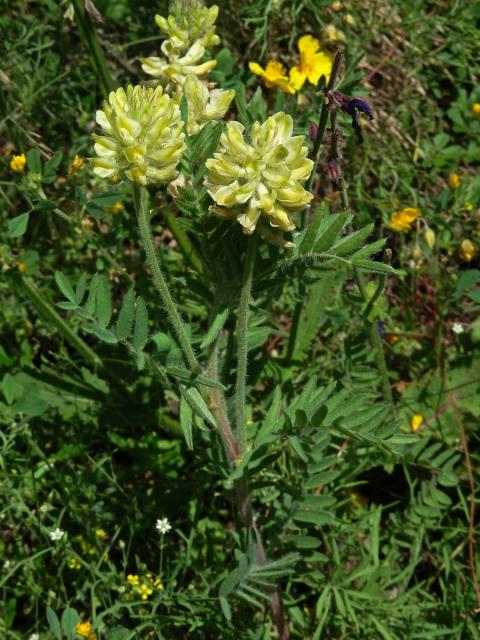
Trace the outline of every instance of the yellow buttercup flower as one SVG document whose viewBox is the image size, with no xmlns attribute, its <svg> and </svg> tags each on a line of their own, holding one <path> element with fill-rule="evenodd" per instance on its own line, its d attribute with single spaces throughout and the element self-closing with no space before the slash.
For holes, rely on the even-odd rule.
<svg viewBox="0 0 480 640">
<path fill-rule="evenodd" d="M 392 214 L 390 222 L 390 228 L 396 231 L 400 231 L 401 232 L 410 230 L 415 220 L 421 215 L 421 211 L 417 208 L 403 208 L 405 209 L 396 212 Z"/>
<path fill-rule="evenodd" d="M 21 153 L 23 154 L 18 155 L 14 155 L 10 162 L 10 169 L 16 172 L 22 173 L 25 169 L 26 164 L 27 160 L 25 154 Z"/>
<path fill-rule="evenodd" d="M 471 107 L 472 114 L 475 116 L 480 116 L 480 103 L 473 103 Z"/>
<path fill-rule="evenodd" d="M 153 590 L 151 587 L 144 583 L 142 583 L 136 590 L 140 596 L 141 600 L 147 600 L 149 596 L 153 594 Z"/>
<path fill-rule="evenodd" d="M 472 242 L 468 239 L 462 241 L 459 249 L 459 253 L 462 260 L 466 262 L 471 262 L 475 255 L 475 248 Z"/>
<path fill-rule="evenodd" d="M 265 70 L 257 62 L 249 62 L 249 68 L 251 72 L 259 76 L 264 80 L 265 84 L 268 88 L 278 87 L 285 92 L 292 94 L 296 91 L 289 78 L 286 74 L 286 70 L 283 64 L 274 60 L 272 60 L 267 63 Z"/>
<path fill-rule="evenodd" d="M 205 84 L 194 75 L 188 75 L 183 86 L 183 91 L 188 103 L 188 117 L 187 130 L 190 135 L 194 134 L 201 130 L 209 121 L 217 120 L 223 117 L 228 109 L 235 94 L 235 90 L 225 90 L 217 89 L 209 90 Z"/>
<path fill-rule="evenodd" d="M 174 3 L 170 10 L 171 14 L 166 19 L 159 15 L 155 15 L 155 22 L 162 32 L 168 36 L 168 40 L 164 42 L 162 49 L 166 55 L 184 53 L 194 42 L 198 42 L 203 47 L 208 48 L 218 45 L 220 41 L 219 37 L 215 34 L 215 23 L 219 11 L 218 6 L 213 5 L 209 8 L 205 7 L 202 3 L 195 0 L 189 0 L 187 4 L 186 0 L 181 0 Z"/>
<path fill-rule="evenodd" d="M 24 273 L 25 272 L 27 267 L 25 263 L 20 261 L 16 261 L 15 264 L 18 270 L 22 273 Z"/>
<path fill-rule="evenodd" d="M 127 582 L 132 586 L 138 586 L 139 582 L 139 577 L 138 575 L 134 575 L 130 574 L 128 575 L 127 576 Z"/>
<path fill-rule="evenodd" d="M 452 189 L 456 189 L 460 186 L 461 182 L 461 180 L 460 176 L 456 174 L 453 174 L 449 176 L 448 181 L 448 186 Z"/>
<path fill-rule="evenodd" d="M 269 118 L 262 124 L 256 122 L 252 125 L 250 135 L 251 144 L 245 141 L 243 125 L 238 122 L 228 122 L 214 157 L 206 161 L 208 171 L 205 183 L 209 193 L 217 205 L 211 208 L 212 212 L 220 217 L 235 219 L 242 225 L 244 234 L 252 234 L 262 214 L 272 227 L 291 232 L 296 227 L 290 218 L 290 213 L 297 211 L 309 204 L 313 196 L 303 188 L 303 184 L 309 177 L 313 167 L 313 162 L 307 158 L 308 150 L 304 143 L 304 136 L 292 136 L 293 122 L 291 116 L 281 112 Z"/>
<path fill-rule="evenodd" d="M 305 35 L 300 38 L 298 42 L 298 47 L 300 54 L 300 64 L 291 68 L 290 72 L 290 84 L 297 90 L 301 89 L 306 80 L 311 84 L 316 86 L 321 76 L 324 76 L 328 82 L 332 68 L 332 60 L 330 55 L 320 50 L 320 42 L 315 38 L 309 35 Z"/>
<path fill-rule="evenodd" d="M 151 183 L 167 183 L 174 179 L 178 173 L 177 166 L 186 147 L 184 142 L 183 125 L 178 107 L 168 95 L 163 93 L 162 87 L 158 86 L 154 89 L 141 86 L 128 86 L 126 91 L 122 88 L 110 93 L 103 109 L 96 112 L 96 121 L 103 130 L 103 135 L 93 135 L 95 142 L 95 151 L 99 157 L 93 160 L 95 174 L 101 177 L 110 177 L 116 175 L 144 185 Z"/>
<path fill-rule="evenodd" d="M 68 562 L 68 567 L 73 570 L 76 570 L 81 568 L 81 563 L 75 558 L 70 558 Z"/>
<path fill-rule="evenodd" d="M 416 414 L 412 416 L 411 421 L 411 427 L 412 431 L 416 432 L 420 427 L 423 423 L 424 419 L 422 414 Z"/>
<path fill-rule="evenodd" d="M 96 640 L 96 635 L 92 628 L 91 622 L 86 621 L 88 622 L 78 623 L 75 628 L 77 635 L 88 640 Z"/>
<path fill-rule="evenodd" d="M 102 528 L 98 528 L 100 529 L 96 529 L 95 534 L 96 537 L 101 540 L 105 540 L 108 536 L 107 532 Z M 122 205 L 119 203 L 115 203 L 118 204 L 120 204 L 120 208 Z"/>
</svg>

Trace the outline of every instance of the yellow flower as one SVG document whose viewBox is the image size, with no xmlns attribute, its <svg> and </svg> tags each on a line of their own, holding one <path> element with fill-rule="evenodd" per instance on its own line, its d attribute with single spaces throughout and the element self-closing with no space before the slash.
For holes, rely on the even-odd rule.
<svg viewBox="0 0 480 640">
<path fill-rule="evenodd" d="M 296 90 L 291 83 L 290 79 L 286 74 L 286 70 L 283 64 L 274 60 L 272 60 L 267 63 L 265 70 L 257 62 L 249 62 L 249 68 L 251 72 L 261 77 L 264 81 L 266 86 L 269 88 L 276 86 L 287 93 L 293 94 Z"/>
<path fill-rule="evenodd" d="M 170 14 L 167 19 L 159 15 L 155 15 L 155 21 L 160 30 L 169 37 L 163 44 L 162 49 L 166 55 L 173 53 L 177 54 L 186 51 L 193 43 L 198 41 L 202 47 L 208 48 L 218 45 L 220 41 L 219 37 L 215 34 L 215 23 L 219 10 L 215 4 L 208 8 L 197 0 L 190 0 L 187 8 L 184 1 L 176 1 L 170 9 Z"/>
<path fill-rule="evenodd" d="M 75 628 L 76 632 L 79 636 L 88 640 L 96 640 L 96 635 L 92 628 L 91 622 L 86 621 L 88 622 L 78 623 Z"/>
<path fill-rule="evenodd" d="M 26 162 L 27 162 L 25 154 L 21 153 L 23 154 L 18 155 L 14 155 L 10 162 L 10 167 L 13 171 L 21 173 L 25 170 Z"/>
<path fill-rule="evenodd" d="M 345 35 L 342 30 L 337 29 L 333 24 L 329 24 L 325 26 L 322 32 L 324 38 L 329 41 L 336 42 L 343 42 L 345 39 Z"/>
<path fill-rule="evenodd" d="M 449 176 L 448 181 L 448 186 L 452 189 L 456 189 L 460 186 L 461 182 L 461 178 L 457 174 L 453 174 Z"/>
<path fill-rule="evenodd" d="M 473 211 L 474 206 L 472 202 L 466 202 L 464 206 L 464 210 L 469 213 Z"/>
<path fill-rule="evenodd" d="M 155 77 L 163 77 L 167 80 L 177 85 L 183 86 L 186 78 L 190 73 L 198 76 L 202 76 L 206 74 L 216 66 L 216 60 L 211 60 L 201 63 L 200 61 L 205 52 L 205 48 L 197 40 L 188 50 L 184 55 L 170 53 L 167 58 L 152 57 L 141 59 L 142 67 L 144 72 Z"/>
<path fill-rule="evenodd" d="M 95 536 L 101 540 L 105 540 L 108 536 L 107 532 L 104 529 L 100 528 L 95 531 Z M 121 204 L 120 203 L 115 203 L 120 205 L 121 208 Z"/>
<path fill-rule="evenodd" d="M 138 586 L 139 582 L 139 577 L 138 575 L 134 575 L 130 574 L 128 575 L 127 576 L 127 582 L 132 586 Z"/>
<path fill-rule="evenodd" d="M 425 238 L 427 243 L 430 248 L 433 248 L 435 244 L 436 236 L 435 232 L 429 227 L 426 227 L 425 232 Z"/>
<path fill-rule="evenodd" d="M 75 155 L 73 160 L 68 169 L 68 174 L 72 175 L 76 173 L 83 168 L 85 164 L 83 159 L 77 154 L 78 155 Z"/>
<path fill-rule="evenodd" d="M 158 578 L 154 581 L 154 585 L 157 590 L 162 591 L 164 590 L 164 586 L 162 580 L 159 578 Z"/>
<path fill-rule="evenodd" d="M 309 177 L 313 167 L 313 162 L 307 158 L 308 150 L 304 144 L 304 136 L 292 136 L 293 122 L 291 116 L 281 112 L 269 118 L 262 124 L 256 122 L 251 126 L 250 137 L 251 143 L 245 142 L 243 125 L 234 121 L 228 122 L 214 157 L 206 161 L 207 175 L 205 182 L 208 192 L 219 207 L 211 207 L 211 211 L 220 217 L 236 220 L 242 225 L 244 234 L 252 234 L 262 213 L 273 227 L 277 227 L 284 231 L 292 231 L 295 227 L 290 217 L 290 213 L 300 210 L 310 203 L 313 196 L 303 188 L 303 184 Z"/>
<path fill-rule="evenodd" d="M 475 248 L 472 242 L 468 239 L 462 241 L 459 251 L 461 259 L 466 262 L 471 262 L 474 257 L 475 253 Z"/>
<path fill-rule="evenodd" d="M 137 590 L 142 600 L 147 600 L 150 595 L 152 595 L 153 591 L 151 587 L 144 583 L 143 582 Z"/>
<path fill-rule="evenodd" d="M 178 174 L 177 165 L 186 147 L 184 142 L 183 125 L 178 107 L 168 95 L 163 93 L 162 87 L 148 88 L 140 86 L 128 86 L 126 91 L 122 88 L 110 93 L 103 110 L 96 111 L 96 120 L 103 130 L 104 135 L 93 135 L 95 142 L 95 151 L 99 157 L 94 159 L 94 173 L 101 177 L 120 176 L 141 184 L 170 182 Z"/>
<path fill-rule="evenodd" d="M 480 116 L 480 103 L 473 103 L 471 107 L 472 114 L 475 116 Z"/>
<path fill-rule="evenodd" d="M 422 414 L 416 414 L 412 416 L 411 421 L 411 427 L 412 431 L 416 432 L 420 427 L 423 423 L 424 419 Z"/>
<path fill-rule="evenodd" d="M 84 228 L 89 229 L 93 228 L 94 224 L 93 220 L 90 217 L 86 216 L 81 220 L 81 224 Z"/>
<path fill-rule="evenodd" d="M 334 1 L 330 6 L 330 8 L 332 11 L 339 12 L 343 7 L 342 3 L 338 1 Z"/>
<path fill-rule="evenodd" d="M 210 121 L 217 120 L 223 117 L 228 109 L 235 94 L 235 90 L 225 90 L 217 89 L 209 90 L 207 86 L 195 75 L 188 75 L 183 86 L 183 91 L 188 103 L 188 122 L 187 127 L 188 133 L 192 135 L 198 132 Z"/>
<path fill-rule="evenodd" d="M 317 39 L 309 35 L 305 35 L 300 38 L 298 42 L 298 46 L 300 54 L 300 64 L 291 68 L 290 72 L 290 84 L 298 91 L 302 87 L 307 79 L 311 85 L 316 86 L 321 76 L 324 76 L 328 82 L 332 68 L 332 60 L 330 55 L 320 50 L 320 44 Z"/>
<path fill-rule="evenodd" d="M 401 232 L 410 230 L 414 222 L 421 214 L 420 210 L 417 208 L 403 208 L 405 209 L 396 212 L 392 214 L 390 222 L 390 228 L 396 231 L 400 231 Z"/>
<path fill-rule="evenodd" d="M 15 264 L 17 268 L 21 273 L 25 272 L 27 267 L 25 263 L 20 261 L 16 261 Z"/>
<path fill-rule="evenodd" d="M 113 215 L 119 212 L 123 209 L 123 206 L 121 202 L 119 201 L 117 201 L 113 206 L 108 208 L 107 211 L 111 214 Z"/>
<path fill-rule="evenodd" d="M 73 570 L 76 570 L 81 568 L 81 563 L 75 558 L 70 558 L 68 562 L 68 567 Z"/>
<path fill-rule="evenodd" d="M 114 184 L 116 184 L 120 181 L 120 177 L 117 175 L 113 175 L 110 177 L 110 181 Z"/>
<path fill-rule="evenodd" d="M 343 17 L 344 22 L 350 26 L 353 26 L 355 23 L 355 21 L 352 15 L 350 14 L 345 14 Z"/>
</svg>

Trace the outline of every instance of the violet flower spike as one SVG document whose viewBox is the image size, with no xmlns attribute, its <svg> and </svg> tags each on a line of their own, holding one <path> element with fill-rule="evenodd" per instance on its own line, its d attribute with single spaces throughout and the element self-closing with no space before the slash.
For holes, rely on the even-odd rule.
<svg viewBox="0 0 480 640">
<path fill-rule="evenodd" d="M 365 114 L 371 121 L 373 118 L 373 111 L 370 105 L 362 99 L 348 96 L 339 92 L 333 92 L 333 97 L 340 106 L 341 110 L 352 118 L 352 126 L 361 140 L 362 135 L 358 119 L 359 114 Z"/>
</svg>

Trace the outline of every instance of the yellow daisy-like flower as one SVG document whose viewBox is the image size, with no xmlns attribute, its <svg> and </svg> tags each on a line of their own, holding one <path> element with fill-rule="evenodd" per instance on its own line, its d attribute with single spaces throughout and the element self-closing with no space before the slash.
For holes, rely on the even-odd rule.
<svg viewBox="0 0 480 640">
<path fill-rule="evenodd" d="M 287 93 L 293 94 L 296 90 L 292 84 L 289 77 L 287 75 L 286 70 L 283 64 L 274 60 L 272 60 L 267 63 L 265 70 L 257 62 L 249 62 L 249 68 L 252 73 L 261 77 L 268 88 L 277 87 Z"/>
<path fill-rule="evenodd" d="M 25 168 L 27 160 L 25 154 L 21 153 L 23 154 L 15 155 L 14 155 L 10 162 L 10 169 L 13 171 L 21 173 L 25 170 Z"/>
<path fill-rule="evenodd" d="M 88 622 L 78 623 L 75 628 L 77 635 L 88 640 L 96 640 L 96 635 L 92 628 L 91 622 L 86 621 Z"/>
<path fill-rule="evenodd" d="M 419 414 L 416 414 L 412 416 L 411 421 L 411 427 L 412 431 L 416 432 L 420 427 L 423 424 L 424 420 L 423 415 Z"/>
<path fill-rule="evenodd" d="M 480 116 L 480 103 L 473 103 L 471 107 L 471 111 L 474 116 Z"/>
<path fill-rule="evenodd" d="M 162 87 L 158 86 L 154 89 L 141 86 L 128 86 L 126 91 L 122 88 L 110 93 L 103 109 L 96 112 L 96 121 L 103 130 L 103 135 L 93 135 L 95 142 L 95 151 L 99 157 L 93 160 L 95 174 L 101 177 L 110 177 L 118 175 L 143 185 L 150 183 L 168 183 L 178 175 L 177 166 L 186 147 L 184 141 L 183 124 L 178 107 L 168 95 L 163 93 Z"/>
<path fill-rule="evenodd" d="M 315 38 L 309 35 L 305 35 L 300 38 L 298 42 L 298 47 L 300 54 L 300 64 L 291 68 L 290 72 L 290 83 L 296 91 L 300 90 L 307 79 L 310 84 L 316 86 L 321 76 L 324 76 L 328 82 L 333 64 L 330 55 L 320 50 L 320 42 Z"/>
<path fill-rule="evenodd" d="M 468 239 L 462 241 L 459 250 L 460 258 L 465 262 L 471 262 L 475 255 L 475 247 L 473 243 Z"/>
<path fill-rule="evenodd" d="M 453 174 L 449 176 L 448 181 L 448 186 L 452 189 L 457 189 L 461 184 L 461 180 L 460 176 L 456 174 Z"/>
<path fill-rule="evenodd" d="M 405 209 L 396 212 L 392 214 L 389 227 L 394 230 L 399 232 L 408 231 L 411 229 L 414 222 L 421 214 L 421 211 L 417 208 L 403 208 Z"/>
<path fill-rule="evenodd" d="M 269 118 L 262 124 L 255 122 L 252 126 L 250 134 L 251 143 L 246 142 L 243 133 L 245 128 L 238 122 L 228 122 L 220 140 L 219 146 L 213 158 L 206 161 L 208 172 L 205 182 L 208 192 L 218 206 L 210 208 L 213 213 L 223 218 L 236 219 L 242 225 L 244 234 L 252 234 L 262 214 L 272 226 L 285 231 L 291 231 L 296 227 L 290 218 L 290 213 L 301 209 L 310 203 L 313 195 L 305 190 L 303 185 L 310 175 L 314 163 L 307 158 L 308 150 L 304 144 L 304 136 L 292 136 L 293 122 L 291 116 L 281 112 Z"/>
</svg>

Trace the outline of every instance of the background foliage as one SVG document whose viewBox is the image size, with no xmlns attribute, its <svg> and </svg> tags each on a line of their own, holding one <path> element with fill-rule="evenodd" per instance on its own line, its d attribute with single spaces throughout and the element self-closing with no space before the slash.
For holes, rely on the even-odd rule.
<svg viewBox="0 0 480 640">
<path fill-rule="evenodd" d="M 275 638 L 264 591 L 271 584 L 281 584 L 293 638 L 479 638 L 479 602 L 472 576 L 475 571 L 477 496 L 480 337 L 478 247 L 480 222 L 479 121 L 471 106 L 479 102 L 478 4 L 467 2 L 373 2 L 275 1 L 221 2 L 218 30 L 223 43 L 212 78 L 226 88 L 247 86 L 234 107 L 240 119 L 252 120 L 284 107 L 295 113 L 299 133 L 318 120 L 320 98 L 305 90 L 295 101 L 258 86 L 246 62 L 295 59 L 297 37 L 308 32 L 319 38 L 329 24 L 345 33 L 346 64 L 341 91 L 367 97 L 376 112 L 359 145 L 345 117 L 343 160 L 356 229 L 365 229 L 361 245 L 383 238 L 393 253 L 394 275 L 389 275 L 382 295 L 366 310 L 351 272 L 333 254 L 355 263 L 355 246 L 336 244 L 352 230 L 327 175 L 326 153 L 322 156 L 316 190 L 322 203 L 309 235 L 299 236 L 290 254 L 264 243 L 256 268 L 249 348 L 250 448 L 246 465 L 228 476 L 215 433 L 192 407 L 191 388 L 182 376 L 180 355 L 146 272 L 128 187 L 96 182 L 89 166 L 72 171 L 74 156 L 90 157 L 93 116 L 103 97 L 67 2 L 3 2 L 0 20 L 0 161 L 2 294 L 0 364 L 1 369 L 0 548 L 2 601 L 0 638 L 74 638 L 78 620 L 91 620 L 99 638 Z M 238 301 L 244 240 L 239 229 L 205 215 L 199 222 L 192 214 L 209 203 L 195 188 L 173 204 L 163 193 L 155 195 L 152 223 L 172 290 L 191 326 L 196 352 L 208 352 L 207 325 L 216 317 L 221 333 L 222 379 L 227 386 L 233 382 L 234 314 Z M 97 30 L 116 84 L 143 79 L 137 58 L 157 52 L 161 41 L 152 16 L 167 13 L 166 3 L 100 0 L 95 4 L 106 20 Z M 258 568 L 232 508 L 232 484 L 248 465 L 255 502 L 272 564 Z M 369 336 L 379 323 L 398 414 L 394 422 L 381 401 L 381 385 Z M 393 211 L 416 206 L 437 237 L 430 247 L 421 221 L 405 234 L 388 228 Z M 381 275 L 377 245 L 360 256 L 371 296 Z M 206 137 L 190 144 L 183 171 L 196 175 L 204 160 Z M 173 225 L 180 219 L 205 267 L 199 268 L 179 245 Z M 8 166 L 13 153 L 27 153 L 27 172 L 15 174 Z M 168 517 L 173 530 L 161 537 L 154 529 L 158 517 Z M 301 299 L 306 300 L 292 348 L 292 320 Z M 467 238 L 476 248 L 469 261 L 460 247 Z M 144 599 L 129 576 L 153 591 Z M 57 543 L 48 534 L 58 526 L 67 534 Z M 421 427 L 412 435 L 412 416 L 422 415 Z M 185 414 L 194 420 L 192 435 L 185 427 Z M 453 173 L 461 178 L 457 189 L 448 185 Z M 453 332 L 453 323 L 462 323 L 463 334 Z M 179 401 L 178 386 L 188 389 Z M 338 44 L 325 41 L 332 53 Z"/>
</svg>

